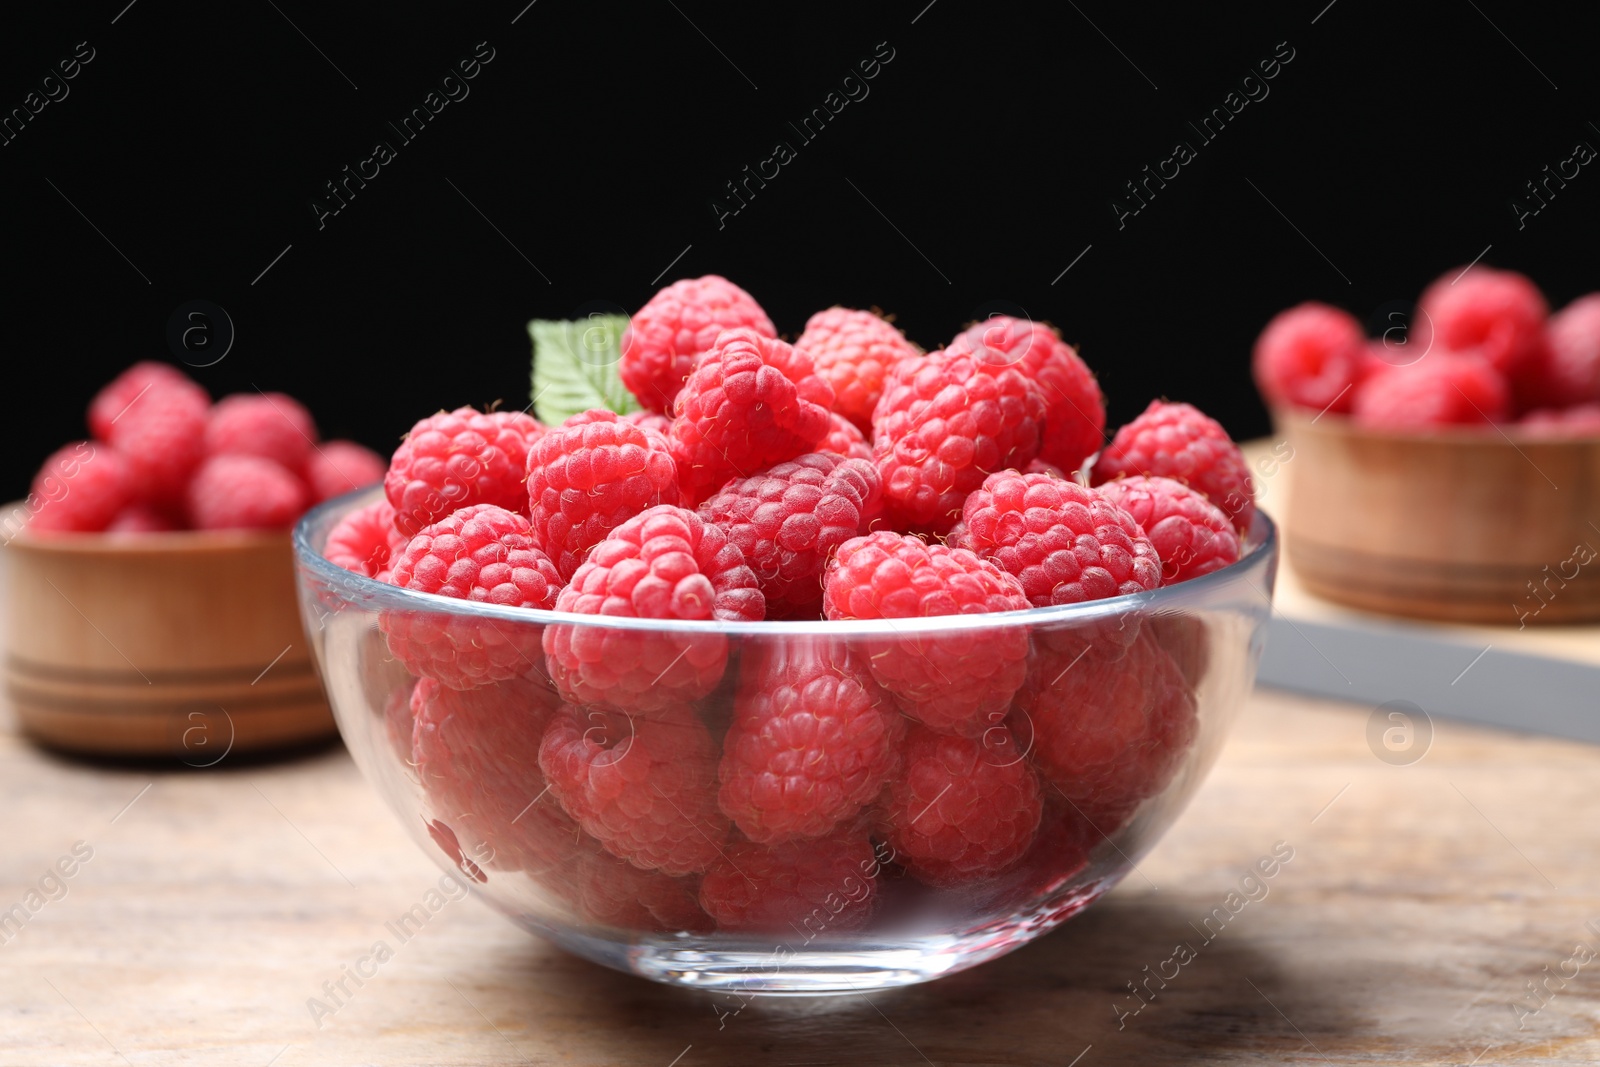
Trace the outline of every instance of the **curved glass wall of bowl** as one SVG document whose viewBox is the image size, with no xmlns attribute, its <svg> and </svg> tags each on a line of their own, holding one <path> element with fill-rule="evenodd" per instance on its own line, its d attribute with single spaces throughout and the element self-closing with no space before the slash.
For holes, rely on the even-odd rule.
<svg viewBox="0 0 1600 1067">
<path fill-rule="evenodd" d="M 1140 596 L 1007 613 L 891 621 L 724 624 L 587 616 L 468 603 L 395 588 L 339 569 L 320 555 L 327 533 L 345 513 L 375 497 L 374 490 L 334 500 L 307 515 L 294 532 L 301 611 L 343 736 L 358 764 L 421 848 L 514 922 L 592 961 L 659 981 L 739 993 L 796 994 L 867 991 L 928 980 L 1001 956 L 1062 923 L 1124 879 L 1178 817 L 1209 770 L 1252 686 L 1266 630 L 1278 552 L 1274 524 L 1258 514 L 1244 559 L 1207 576 Z M 774 772 L 800 773 L 816 788 L 777 790 Z"/>
</svg>

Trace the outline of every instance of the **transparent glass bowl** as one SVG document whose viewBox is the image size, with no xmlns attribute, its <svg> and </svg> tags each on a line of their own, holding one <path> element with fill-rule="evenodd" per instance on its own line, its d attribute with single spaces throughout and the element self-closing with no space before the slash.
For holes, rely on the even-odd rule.
<svg viewBox="0 0 1600 1067">
<path fill-rule="evenodd" d="M 374 490 L 334 500 L 306 515 L 294 532 L 300 606 L 342 735 L 356 760 L 421 848 L 516 923 L 588 959 L 662 982 L 743 993 L 800 994 L 867 991 L 933 979 L 1012 951 L 1072 916 L 1119 882 L 1177 818 L 1210 768 L 1255 680 L 1278 558 L 1274 524 L 1258 514 L 1243 560 L 1219 572 L 1147 594 L 1059 608 L 885 622 L 692 623 L 576 615 L 492 606 L 401 590 L 342 570 L 320 555 L 328 532 L 344 514 L 375 497 Z M 724 813 L 759 790 L 718 797 L 724 740 L 758 732 L 780 686 L 791 696 L 822 678 L 823 695 L 803 699 L 877 709 L 851 721 L 878 730 L 876 754 L 800 832 L 833 825 L 804 843 L 752 844 Z M 577 749 L 599 754 L 594 765 L 553 785 L 539 765 L 542 738 L 547 768 Z M 944 718 L 966 708 L 965 739 L 941 741 L 916 720 Z M 557 685 L 586 697 L 631 692 L 606 704 L 562 705 Z M 795 831 L 782 815 L 756 824 L 755 836 Z"/>
</svg>

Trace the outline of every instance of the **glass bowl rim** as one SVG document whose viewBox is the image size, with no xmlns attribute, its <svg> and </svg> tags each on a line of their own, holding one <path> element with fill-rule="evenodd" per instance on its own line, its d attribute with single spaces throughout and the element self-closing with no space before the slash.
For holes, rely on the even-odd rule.
<svg viewBox="0 0 1600 1067">
<path fill-rule="evenodd" d="M 313 572 L 338 591 L 347 603 L 360 602 L 363 608 L 413 611 L 507 621 L 515 624 L 564 625 L 657 633 L 756 636 L 905 637 L 930 634 L 994 629 L 1001 626 L 1074 625 L 1131 613 L 1165 614 L 1212 605 L 1216 593 L 1244 582 L 1269 603 L 1272 591 L 1255 586 L 1248 573 L 1276 556 L 1280 539 L 1276 522 L 1257 507 L 1245 553 L 1234 563 L 1202 576 L 1150 591 L 1079 603 L 990 613 L 868 620 L 767 620 L 744 622 L 634 618 L 516 607 L 463 600 L 393 586 L 339 567 L 310 545 L 310 530 L 327 522 L 332 514 L 363 503 L 382 487 L 369 486 L 334 497 L 307 511 L 293 527 L 292 542 L 297 564 Z"/>
</svg>

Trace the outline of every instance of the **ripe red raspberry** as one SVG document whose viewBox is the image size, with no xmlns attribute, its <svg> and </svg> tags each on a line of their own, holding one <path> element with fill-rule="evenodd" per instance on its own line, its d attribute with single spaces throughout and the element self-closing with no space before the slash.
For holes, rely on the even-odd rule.
<svg viewBox="0 0 1600 1067">
<path fill-rule="evenodd" d="M 878 501 L 880 485 L 876 468 L 867 460 L 842 458 L 835 453 L 806 454 L 748 478 L 732 480 L 698 508 L 703 518 L 722 527 L 756 574 L 769 618 L 814 616 L 820 611 L 823 593 L 822 580 L 824 565 L 837 546 L 864 532 L 865 521 Z"/>
<path fill-rule="evenodd" d="M 1035 459 L 1021 469 L 1023 474 L 1040 474 L 1059 479 L 1066 479 L 1066 474 L 1058 467 L 1039 459 Z"/>
<path fill-rule="evenodd" d="M 533 545 L 526 518 L 493 505 L 475 505 L 458 511 L 421 531 L 390 558 L 391 580 L 396 586 L 452 598 L 519 607 L 551 609 L 562 585 L 552 562 Z M 461 617 L 442 612 L 390 610 L 379 619 L 391 650 L 413 674 L 434 678 L 449 687 L 462 690 L 515 678 L 544 679 L 541 626 Z"/>
<path fill-rule="evenodd" d="M 578 910 L 586 921 L 623 930 L 658 933 L 709 932 L 713 924 L 698 903 L 699 887 L 694 878 L 673 878 L 657 871 L 643 870 L 604 851 L 584 854 L 573 867 L 571 889 Z"/>
<path fill-rule="evenodd" d="M 734 329 L 720 334 L 712 348 L 700 356 L 676 401 L 671 439 L 682 488 L 690 504 L 702 500 L 732 477 L 747 475 L 811 450 L 831 429 L 829 408 L 833 400 L 832 389 L 816 374 L 809 358 L 781 340 L 765 337 L 750 329 Z"/>
<path fill-rule="evenodd" d="M 1019 610 L 1030 606 L 1021 582 L 970 551 L 927 544 L 915 536 L 877 532 L 845 542 L 828 565 L 823 606 L 828 619 L 895 619 Z M 874 676 L 907 714 L 938 730 L 977 737 L 1000 718 L 1025 675 L 1029 644 L 1026 627 L 1008 626 L 947 633 L 875 639 L 869 663 Z"/>
<path fill-rule="evenodd" d="M 127 464 L 113 448 L 88 442 L 74 442 L 59 449 L 46 459 L 33 479 L 27 504 L 33 513 L 27 528 L 35 532 L 96 532 L 106 530 L 126 505 L 131 494 Z"/>
<path fill-rule="evenodd" d="M 527 506 L 525 483 L 529 448 L 545 430 L 536 420 L 520 412 L 481 413 L 467 406 L 451 412 L 441 412 L 418 421 L 394 454 L 384 480 L 385 493 L 396 510 L 397 525 L 408 537 L 460 508 L 478 504 L 490 504 L 521 513 Z"/>
<path fill-rule="evenodd" d="M 939 351 L 919 360 L 906 360 L 891 369 L 873 420 L 874 446 L 888 517 L 898 527 L 944 533 L 960 518 L 963 500 L 992 471 L 1025 465 L 1037 455 L 1047 401 L 1036 384 L 1014 367 L 990 367 L 971 356 Z"/>
<path fill-rule="evenodd" d="M 1319 302 L 1307 302 L 1279 313 L 1271 320 L 1256 341 L 1253 354 L 1253 373 L 1258 388 L 1268 403 L 1281 406 L 1290 405 L 1315 411 L 1348 412 L 1368 344 L 1363 329 L 1353 316 L 1342 310 Z"/>
<path fill-rule="evenodd" d="M 965 542 L 978 554 L 1019 580 L 1032 606 L 1040 607 L 1080 602 L 1142 592 L 1160 585 L 1162 561 L 1139 524 L 1097 491 L 1050 475 L 1004 471 L 988 476 L 981 488 L 969 495 L 964 506 Z"/>
<path fill-rule="evenodd" d="M 130 403 L 110 427 L 108 441 L 127 461 L 130 484 L 137 500 L 167 509 L 181 509 L 188 483 L 203 458 L 203 435 L 211 404 L 203 390 L 187 381 L 158 381 Z"/>
<path fill-rule="evenodd" d="M 722 330 L 746 327 L 767 338 L 776 338 L 777 332 L 764 311 L 748 293 L 719 275 L 710 275 L 677 281 L 657 292 L 631 319 L 620 345 L 622 354 L 619 369 L 622 382 L 647 410 L 671 414 L 675 398 L 694 368 L 697 357 L 711 348 Z"/>
<path fill-rule="evenodd" d="M 1412 334 L 1419 351 L 1433 353 L 1476 353 L 1502 375 L 1513 375 L 1537 357 L 1549 308 L 1538 288 L 1524 275 L 1479 265 L 1470 267 L 1465 273 L 1450 272 L 1437 279 L 1420 297 Z"/>
<path fill-rule="evenodd" d="M 830 414 L 830 429 L 826 436 L 816 445 L 816 452 L 831 452 L 850 458 L 858 458 L 872 461 L 874 456 L 871 446 L 860 429 L 848 420 L 835 412 Z"/>
<path fill-rule="evenodd" d="M 551 557 L 564 580 L 571 578 L 590 549 L 621 523 L 656 505 L 678 503 L 677 469 L 665 438 L 605 410 L 592 410 L 544 433 L 529 450 L 527 485 L 529 513 L 535 543 Z"/>
<path fill-rule="evenodd" d="M 1578 436 L 1600 434 L 1600 403 L 1590 403 L 1562 409 L 1540 409 L 1524 415 L 1517 423 L 1518 428 L 1537 434 L 1555 436 Z"/>
<path fill-rule="evenodd" d="M 1352 416 L 1359 425 L 1382 430 L 1421 430 L 1444 425 L 1481 425 L 1508 419 L 1511 406 L 1510 390 L 1503 376 L 1478 355 L 1435 354 L 1414 364 L 1389 368 L 1370 377 L 1357 389 Z"/>
<path fill-rule="evenodd" d="M 647 410 L 641 410 L 622 416 L 625 420 L 644 429 L 654 430 L 665 437 L 669 435 L 672 419 L 666 415 Z"/>
<path fill-rule="evenodd" d="M 908 731 L 900 774 L 889 785 L 882 812 L 896 859 L 922 882 L 937 886 L 952 886 L 996 875 L 1025 854 L 1041 821 L 1042 807 L 1039 783 L 1027 760 L 1016 756 L 1005 726 L 995 726 L 983 740 L 951 736 L 914 725 Z"/>
<path fill-rule="evenodd" d="M 178 369 L 168 364 L 146 361 L 132 365 L 101 389 L 92 400 L 88 410 L 87 419 L 91 434 L 97 441 L 110 441 L 113 426 L 128 409 L 148 393 L 167 387 L 175 387 L 179 390 L 193 392 L 199 388 Z"/>
<path fill-rule="evenodd" d="M 1585 403 L 1600 403 L 1600 293 L 1593 293 L 1575 300 L 1548 320 L 1544 341 L 1537 356 L 1512 379 L 1519 404 L 1526 409 L 1546 407 L 1556 408 Z"/>
<path fill-rule="evenodd" d="M 1154 400 L 1141 415 L 1121 428 L 1094 464 L 1091 481 L 1096 487 L 1114 478 L 1131 475 L 1147 475 L 1173 478 L 1199 491 L 1231 517 L 1237 529 L 1248 532 L 1254 516 L 1254 497 L 1247 460 L 1219 423 L 1188 404 Z"/>
<path fill-rule="evenodd" d="M 597 706 L 584 710 L 568 707 L 549 724 L 540 747 L 539 764 L 563 809 L 613 854 L 641 868 L 679 876 L 708 869 L 720 856 L 731 826 L 716 804 L 716 745 L 691 706 L 679 704 L 660 708 L 647 718 Z"/>
<path fill-rule="evenodd" d="M 1198 727 L 1194 697 L 1174 661 L 1146 629 L 1126 651 L 1098 642 L 1072 657 L 1042 649 L 1018 698 L 1011 730 L 1039 770 L 1101 833 L 1109 835 L 1122 826 L 1141 802 L 1166 788 L 1195 739 Z"/>
<path fill-rule="evenodd" d="M 321 443 L 307 458 L 305 466 L 305 477 L 315 501 L 319 503 L 384 480 L 387 465 L 382 457 L 367 447 L 351 441 L 335 440 Z"/>
<path fill-rule="evenodd" d="M 1097 492 L 1133 519 L 1143 531 L 1160 559 L 1160 583 L 1169 585 L 1207 574 L 1238 561 L 1241 543 L 1229 517 L 1200 493 L 1173 479 L 1158 477 L 1137 476 L 1105 482 Z"/>
<path fill-rule="evenodd" d="M 541 798 L 548 784 L 538 764 L 540 740 L 561 706 L 558 697 L 547 687 L 527 681 L 506 681 L 468 692 L 453 690 L 428 677 L 417 681 L 409 704 L 413 718 L 412 760 L 432 811 L 471 846 L 466 852 L 498 868 L 537 871 L 569 861 L 578 851 L 577 827 L 551 798 Z"/>
<path fill-rule="evenodd" d="M 389 570 L 388 564 L 392 556 L 409 542 L 394 526 L 394 510 L 386 499 L 379 499 L 345 515 L 329 533 L 322 554 L 329 561 L 345 569 L 371 578 Z"/>
<path fill-rule="evenodd" d="M 106 528 L 106 532 L 120 534 L 139 534 L 177 531 L 182 528 L 181 523 L 170 514 L 144 504 L 134 503 L 123 508 Z"/>
<path fill-rule="evenodd" d="M 558 599 L 557 610 L 582 614 L 656 619 L 754 621 L 764 618 L 764 604 L 755 575 L 722 530 L 683 508 L 660 504 L 621 524 L 593 549 Z M 580 624 L 558 624 L 547 628 L 545 648 L 555 680 L 567 698 L 577 704 L 601 703 L 631 711 L 649 711 L 707 695 L 720 681 L 727 663 L 727 639 L 724 634 L 618 629 Z"/>
<path fill-rule="evenodd" d="M 207 459 L 194 475 L 187 492 L 188 513 L 193 528 L 203 530 L 236 529 L 285 529 L 293 525 L 308 503 L 306 486 L 294 473 L 274 461 L 262 457 L 239 455 L 218 455 Z"/>
<path fill-rule="evenodd" d="M 1097 379 L 1072 346 L 1064 342 L 1053 326 L 998 314 L 967 329 L 946 349 L 953 353 L 972 354 L 991 367 L 1013 366 L 1037 384 L 1045 400 L 1046 412 L 1038 454 L 1042 459 L 1064 471 L 1077 471 L 1104 442 L 1105 404 Z"/>
<path fill-rule="evenodd" d="M 293 398 L 281 393 L 232 394 L 220 400 L 211 410 L 204 437 L 205 451 L 208 456 L 228 454 L 257 456 L 273 460 L 289 470 L 298 472 L 303 469 L 317 436 L 315 424 L 308 410 Z"/>
<path fill-rule="evenodd" d="M 801 841 L 769 846 L 748 842 L 735 843 L 701 881 L 700 902 L 721 930 L 787 934 L 804 933 L 804 943 L 859 929 L 870 919 L 876 895 L 878 862 L 870 839 L 859 831 L 821 840 Z"/>
<path fill-rule="evenodd" d="M 825 639 L 786 638 L 746 651 L 732 721 L 722 744 L 720 806 L 747 838 L 761 844 L 821 836 L 852 817 L 875 798 L 898 765 L 904 721 L 859 659 L 851 655 L 845 643 Z"/>
<path fill-rule="evenodd" d="M 812 315 L 794 346 L 812 358 L 818 374 L 828 382 L 835 394 L 833 410 L 864 431 L 870 431 L 873 411 L 882 392 L 884 379 L 890 367 L 903 358 L 920 356 L 921 352 L 899 329 L 875 313 L 836 306 Z"/>
</svg>

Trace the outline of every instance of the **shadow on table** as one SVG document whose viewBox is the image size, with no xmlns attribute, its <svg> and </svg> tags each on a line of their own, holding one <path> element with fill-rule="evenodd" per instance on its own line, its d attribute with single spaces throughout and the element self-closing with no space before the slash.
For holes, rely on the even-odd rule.
<svg viewBox="0 0 1600 1067">
<path fill-rule="evenodd" d="M 528 990 L 525 1004 L 500 1007 L 530 1029 L 559 1031 L 575 1062 L 667 1064 L 691 1045 L 682 1067 L 716 1063 L 848 1064 L 1081 1064 L 1190 1064 L 1246 1053 L 1272 1056 L 1313 1055 L 1357 1027 L 1353 1011 L 1278 969 L 1272 957 L 1250 942 L 1247 918 L 1206 943 L 1190 924 L 1190 909 L 1135 896 L 1109 898 L 1047 937 L 996 961 L 929 984 L 865 996 L 748 999 L 665 987 L 607 970 L 563 954 L 541 953 L 535 977 L 530 960 L 504 977 Z M 1174 947 L 1185 942 L 1198 951 L 1163 986 L 1158 971 L 1172 976 Z M 1136 999 L 1129 982 L 1152 991 Z"/>
</svg>

